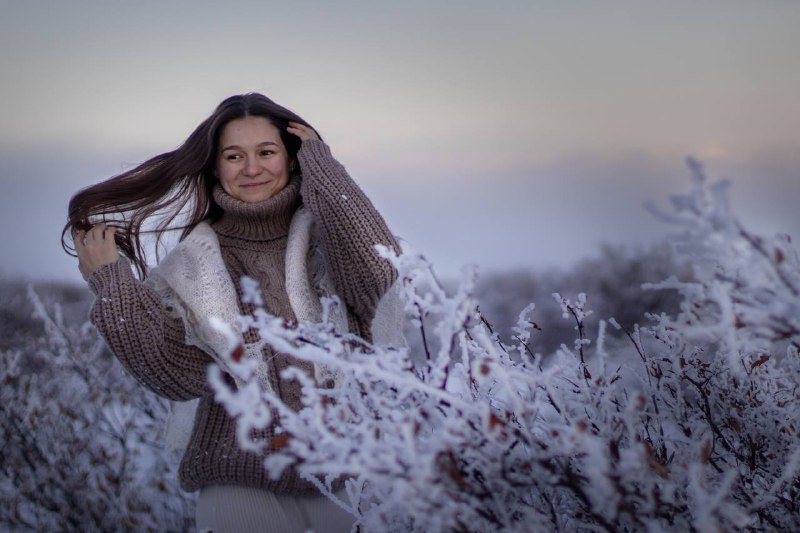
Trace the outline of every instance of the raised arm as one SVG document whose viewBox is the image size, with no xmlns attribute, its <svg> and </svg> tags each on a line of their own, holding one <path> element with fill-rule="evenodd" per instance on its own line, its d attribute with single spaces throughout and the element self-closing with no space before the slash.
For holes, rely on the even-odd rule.
<svg viewBox="0 0 800 533">
<path fill-rule="evenodd" d="M 310 128 L 300 133 L 300 127 L 292 127 L 288 130 L 304 140 L 297 156 L 303 175 L 301 190 L 304 205 L 311 211 L 320 234 L 329 272 L 333 282 L 348 306 L 361 318 L 371 320 L 380 299 L 396 279 L 396 272 L 389 262 L 378 256 L 374 249 L 375 244 L 382 244 L 399 250 L 399 246 L 383 219 L 363 192 L 347 173 L 345 169 L 332 155 L 328 146 L 322 142 Z"/>
<path fill-rule="evenodd" d="M 186 344 L 184 327 L 181 318 L 168 313 L 157 294 L 133 275 L 129 261 L 122 256 L 114 262 L 101 266 L 93 271 L 88 279 L 89 286 L 97 297 L 90 314 L 90 319 L 100 332 L 113 352 L 130 373 L 140 382 L 157 394 L 172 400 L 187 400 L 211 393 L 206 376 L 206 367 L 213 359 L 200 349 Z"/>
</svg>

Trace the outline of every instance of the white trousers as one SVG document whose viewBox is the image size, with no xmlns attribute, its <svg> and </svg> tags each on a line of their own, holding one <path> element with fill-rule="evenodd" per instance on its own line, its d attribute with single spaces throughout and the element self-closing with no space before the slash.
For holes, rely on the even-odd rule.
<svg viewBox="0 0 800 533">
<path fill-rule="evenodd" d="M 355 520 L 354 516 L 339 507 L 327 498 L 321 495 L 305 497 L 277 495 L 269 491 L 248 487 L 218 485 L 205 487 L 200 490 L 196 505 L 196 524 L 198 532 L 228 533 L 269 532 L 294 533 L 305 533 L 311 531 L 315 533 L 348 533 Z M 341 498 L 343 491 L 335 495 Z"/>
</svg>

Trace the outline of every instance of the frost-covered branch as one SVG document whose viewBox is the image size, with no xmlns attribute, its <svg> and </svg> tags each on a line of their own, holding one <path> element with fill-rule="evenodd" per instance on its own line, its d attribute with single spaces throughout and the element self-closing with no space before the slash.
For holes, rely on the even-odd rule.
<svg viewBox="0 0 800 533">
<path fill-rule="evenodd" d="M 58 305 L 49 310 L 33 289 L 28 289 L 28 300 L 33 309 L 34 317 L 44 328 L 41 336 L 28 338 L 12 349 L 0 352 L 0 480 L 0 529 L 43 531 L 182 531 L 191 529 L 192 499 L 179 491 L 176 476 L 178 458 L 166 452 L 159 442 L 167 406 L 135 382 L 104 348 L 102 339 L 90 325 L 67 325 Z"/>
</svg>

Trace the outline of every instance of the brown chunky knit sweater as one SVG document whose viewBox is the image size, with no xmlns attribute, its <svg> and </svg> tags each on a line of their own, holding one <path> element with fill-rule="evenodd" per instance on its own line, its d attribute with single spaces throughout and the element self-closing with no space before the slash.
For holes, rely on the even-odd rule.
<svg viewBox="0 0 800 533">
<path fill-rule="evenodd" d="M 225 214 L 211 225 L 218 236 L 223 260 L 239 292 L 239 278 L 245 274 L 259 280 L 267 310 L 292 322 L 295 318 L 288 299 L 285 283 L 285 256 L 290 220 L 301 202 L 311 211 L 322 247 L 328 272 L 347 308 L 351 331 L 367 338 L 378 301 L 394 281 L 396 274 L 390 264 L 377 256 L 373 246 L 379 243 L 397 248 L 396 241 L 369 200 L 336 160 L 321 140 L 304 141 L 298 156 L 302 176 L 293 176 L 286 188 L 265 202 L 248 204 L 230 197 L 218 186 L 213 195 Z M 179 473 L 182 487 L 189 492 L 211 484 L 231 484 L 258 487 L 284 494 L 303 494 L 316 490 L 289 468 L 279 480 L 270 480 L 262 464 L 264 456 L 240 450 L 235 442 L 235 423 L 215 400 L 206 379 L 206 367 L 213 359 L 200 349 L 186 344 L 183 322 L 166 312 L 157 294 L 134 277 L 127 259 L 121 258 L 116 262 L 99 268 L 89 277 L 89 285 L 97 296 L 90 318 L 121 362 L 140 382 L 158 394 L 172 400 L 200 399 L 191 438 L 181 463 Z M 299 391 L 294 382 L 282 382 L 277 375 L 288 365 L 304 367 L 313 375 L 310 365 L 265 347 L 264 354 L 269 367 L 272 388 L 291 407 L 300 408 Z M 250 314 L 252 307 L 242 304 L 238 291 L 240 311 Z M 245 332 L 245 341 L 254 342 L 254 332 Z"/>
</svg>

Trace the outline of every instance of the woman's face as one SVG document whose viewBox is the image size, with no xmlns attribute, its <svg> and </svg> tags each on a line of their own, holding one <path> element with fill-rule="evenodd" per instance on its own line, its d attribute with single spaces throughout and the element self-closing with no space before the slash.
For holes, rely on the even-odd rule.
<svg viewBox="0 0 800 533">
<path fill-rule="evenodd" d="M 222 187 L 227 194 L 241 201 L 252 203 L 266 200 L 274 196 L 287 185 L 289 178 L 289 157 L 280 136 L 279 130 L 264 117 L 252 116 L 233 120 L 225 125 L 221 132 L 216 164 L 217 175 Z"/>
</svg>

